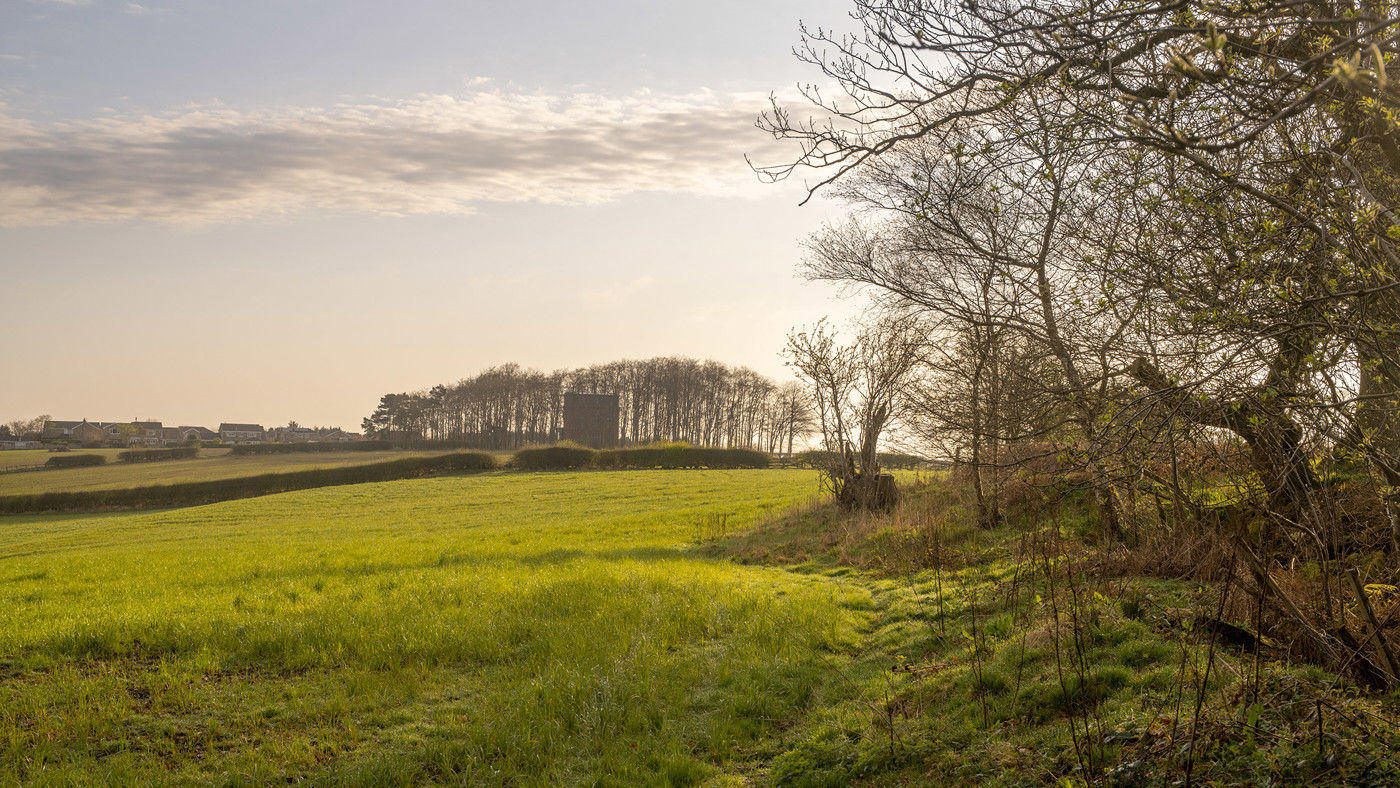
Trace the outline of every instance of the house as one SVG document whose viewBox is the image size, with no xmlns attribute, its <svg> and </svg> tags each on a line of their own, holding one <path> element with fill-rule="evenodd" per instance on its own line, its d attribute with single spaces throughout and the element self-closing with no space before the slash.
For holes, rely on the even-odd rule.
<svg viewBox="0 0 1400 788">
<path fill-rule="evenodd" d="M 178 427 L 164 427 L 161 432 L 161 440 L 164 445 L 172 445 L 183 444 L 196 439 L 202 443 L 207 442 L 217 443 L 220 439 L 218 434 L 204 427 L 192 426 L 182 426 Z"/>
<path fill-rule="evenodd" d="M 562 438 L 594 449 L 613 448 L 618 445 L 620 430 L 620 403 L 618 394 L 609 394 L 566 392 L 564 397 Z"/>
<path fill-rule="evenodd" d="M 85 419 L 79 421 L 46 421 L 41 436 L 44 440 L 54 440 L 61 441 L 68 440 L 86 443 L 104 442 L 110 439 L 107 429 L 111 424 L 106 422 L 90 422 Z"/>
<path fill-rule="evenodd" d="M 216 443 L 220 441 L 220 434 L 201 426 L 193 426 L 183 425 L 177 428 L 180 432 L 181 436 L 181 442 L 187 441 L 193 438 L 197 439 L 205 443 Z"/>
<path fill-rule="evenodd" d="M 267 437 L 270 441 L 287 443 L 298 442 L 311 442 L 317 440 L 319 434 L 310 428 L 302 427 L 279 427 L 268 431 Z"/>
<path fill-rule="evenodd" d="M 130 427 L 135 429 L 128 440 L 129 444 L 144 444 L 148 446 L 158 446 L 163 445 L 163 424 L 158 421 L 134 421 L 129 423 Z"/>
<path fill-rule="evenodd" d="M 104 440 L 106 435 L 105 429 L 109 424 L 104 422 L 92 423 L 84 419 L 80 421 L 46 421 L 42 430 L 41 437 L 47 440 L 69 439 L 92 440 Z M 97 430 L 101 434 L 95 438 L 85 437 L 93 435 L 93 430 Z M 84 437 L 80 437 L 77 433 L 80 429 Z"/>
<path fill-rule="evenodd" d="M 298 442 L 347 442 L 361 440 L 361 435 L 357 433 L 349 433 L 339 429 L 312 428 L 302 427 L 278 427 L 267 431 L 266 440 L 273 442 L 289 443 Z"/>
<path fill-rule="evenodd" d="M 262 442 L 266 436 L 266 431 L 261 425 L 253 424 L 229 423 L 221 423 L 218 430 L 219 436 L 224 442 L 232 443 L 253 442 Z"/>
<path fill-rule="evenodd" d="M 135 421 L 123 423 L 108 423 L 104 425 L 105 440 L 120 441 L 125 440 L 129 445 L 142 444 L 149 446 L 159 446 L 164 444 L 162 423 L 157 421 Z"/>
<path fill-rule="evenodd" d="M 171 445 L 180 443 L 184 440 L 182 432 L 177 427 L 163 427 L 161 431 L 160 441 L 162 445 Z"/>
<path fill-rule="evenodd" d="M 360 433 L 352 433 L 337 429 L 325 431 L 320 433 L 316 440 L 324 442 L 349 442 L 361 440 L 362 437 Z"/>
<path fill-rule="evenodd" d="M 59 421 L 49 420 L 44 423 L 40 437 L 51 439 L 68 437 L 72 437 L 72 430 L 80 424 L 86 422 L 64 421 Z"/>
</svg>

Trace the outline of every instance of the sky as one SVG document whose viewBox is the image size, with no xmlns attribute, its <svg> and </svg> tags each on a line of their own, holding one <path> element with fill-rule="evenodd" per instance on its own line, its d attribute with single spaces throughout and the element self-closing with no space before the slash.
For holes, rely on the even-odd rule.
<svg viewBox="0 0 1400 788">
<path fill-rule="evenodd" d="M 779 352 L 790 328 L 856 311 L 828 286 L 798 279 L 802 239 L 839 214 L 839 206 L 817 200 L 801 208 L 802 183 L 763 184 L 743 158 L 770 163 L 795 156 L 752 126 L 770 93 L 785 94 L 818 76 L 791 55 L 800 24 L 849 28 L 849 0 L 503 2 L 396 0 L 3 0 L 0 11 L 0 418 L 141 419 L 216 427 L 220 421 L 357 427 L 384 393 L 420 389 L 509 361 L 546 370 L 664 354 L 711 358 L 786 379 Z"/>
</svg>

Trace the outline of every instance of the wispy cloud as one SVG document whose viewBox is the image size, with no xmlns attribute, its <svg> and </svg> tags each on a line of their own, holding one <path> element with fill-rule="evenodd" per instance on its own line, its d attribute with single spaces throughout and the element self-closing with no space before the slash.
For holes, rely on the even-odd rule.
<svg viewBox="0 0 1400 788">
<path fill-rule="evenodd" d="M 118 116 L 79 122 L 39 122 L 8 116 L 0 104 L 0 224 L 33 225 L 137 219 L 177 222 L 217 222 L 312 211 L 357 212 L 382 215 L 470 213 L 483 202 L 595 203 L 642 191 L 719 194 L 752 188 L 753 178 L 739 156 L 765 142 L 751 124 L 763 97 L 716 94 L 662 95 L 644 92 L 625 96 L 509 92 L 494 90 L 458 96 L 423 96 L 404 101 L 253 111 L 208 105 L 160 115 Z"/>
<path fill-rule="evenodd" d="M 153 8 L 145 6 L 132 2 L 127 2 L 123 10 L 124 14 L 135 15 L 160 15 L 169 13 L 173 10 L 169 8 Z"/>
</svg>

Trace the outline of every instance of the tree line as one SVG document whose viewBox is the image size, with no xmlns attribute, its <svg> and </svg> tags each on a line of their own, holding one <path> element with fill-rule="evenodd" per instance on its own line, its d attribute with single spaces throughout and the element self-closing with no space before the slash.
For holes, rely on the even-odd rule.
<svg viewBox="0 0 1400 788">
<path fill-rule="evenodd" d="M 51 418 L 47 415 L 41 415 L 31 419 L 21 419 L 8 422 L 0 425 L 0 439 L 27 440 L 38 440 L 41 436 L 44 426 Z"/>
<path fill-rule="evenodd" d="M 780 384 L 748 368 L 680 357 L 661 357 L 644 360 L 624 360 L 572 370 L 541 371 L 510 364 L 494 367 L 452 384 L 439 384 L 423 391 L 385 394 L 362 426 L 367 435 L 410 441 L 453 441 L 472 448 L 509 449 L 558 441 L 563 425 L 563 404 L 565 391 L 618 394 L 620 407 L 620 441 L 623 446 L 682 441 L 698 446 L 759 449 L 770 452 L 788 452 L 811 429 L 808 399 L 802 387 L 793 382 Z"/>
</svg>

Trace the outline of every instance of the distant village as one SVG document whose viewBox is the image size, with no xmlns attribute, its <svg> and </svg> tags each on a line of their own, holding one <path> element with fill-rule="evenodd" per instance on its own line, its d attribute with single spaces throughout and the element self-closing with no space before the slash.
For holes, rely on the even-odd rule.
<svg viewBox="0 0 1400 788">
<path fill-rule="evenodd" d="M 45 420 L 39 434 L 15 435 L 0 439 L 0 449 L 39 448 L 46 445 L 104 445 L 165 447 L 195 444 L 218 444 L 318 442 L 350 442 L 362 440 L 361 434 L 343 431 L 337 428 L 307 428 L 292 423 L 287 426 L 268 429 L 259 424 L 239 423 L 220 423 L 217 430 L 195 425 L 165 426 L 161 421 L 128 421 L 124 422 L 90 421 L 84 419 L 76 421 Z"/>
</svg>

